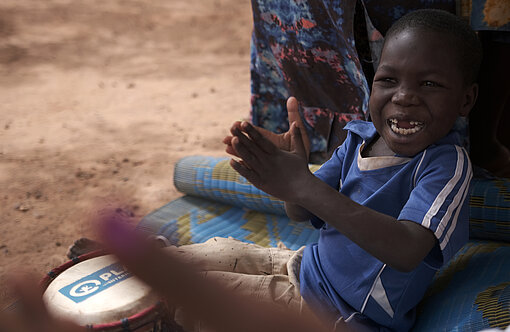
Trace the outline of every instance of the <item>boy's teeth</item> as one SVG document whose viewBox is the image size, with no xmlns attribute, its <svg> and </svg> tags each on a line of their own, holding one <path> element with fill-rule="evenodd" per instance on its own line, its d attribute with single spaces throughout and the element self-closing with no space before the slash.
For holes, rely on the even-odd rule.
<svg viewBox="0 0 510 332">
<path fill-rule="evenodd" d="M 400 128 L 398 125 L 398 120 L 394 119 L 390 119 L 390 127 L 392 131 L 398 134 L 403 135 L 408 135 L 413 134 L 417 132 L 422 129 L 423 125 L 421 122 L 415 121 L 409 121 L 409 124 L 413 127 L 409 128 Z"/>
<path fill-rule="evenodd" d="M 398 128 L 397 125 L 396 125 L 392 123 L 391 126 L 392 131 L 401 135 L 408 135 L 413 134 L 421 130 L 421 127 L 414 127 L 409 129 L 403 128 Z"/>
</svg>

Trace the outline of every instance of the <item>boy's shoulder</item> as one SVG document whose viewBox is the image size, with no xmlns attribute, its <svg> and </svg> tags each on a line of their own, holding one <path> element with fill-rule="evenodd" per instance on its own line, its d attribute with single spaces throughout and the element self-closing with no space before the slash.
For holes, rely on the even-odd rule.
<svg viewBox="0 0 510 332">
<path fill-rule="evenodd" d="M 364 140 L 367 140 L 373 137 L 377 132 L 372 122 L 361 120 L 353 120 L 351 121 L 345 125 L 344 129 L 359 136 Z"/>
<path fill-rule="evenodd" d="M 420 159 L 425 164 L 429 163 L 435 165 L 439 164 L 444 165 L 448 164 L 454 167 L 459 161 L 463 164 L 465 163 L 470 164 L 469 155 L 467 151 L 462 145 L 459 133 L 455 131 L 450 131 L 447 135 L 430 145 L 425 149 L 413 157 Z"/>
</svg>

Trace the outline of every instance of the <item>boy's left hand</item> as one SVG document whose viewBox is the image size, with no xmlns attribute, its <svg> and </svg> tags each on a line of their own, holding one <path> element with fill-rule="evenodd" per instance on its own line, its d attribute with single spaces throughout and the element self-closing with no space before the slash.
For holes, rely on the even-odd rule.
<svg viewBox="0 0 510 332">
<path fill-rule="evenodd" d="M 301 129 L 294 122 L 290 128 L 291 142 L 291 146 L 289 152 L 278 149 L 273 143 L 264 137 L 248 122 L 243 122 L 240 127 L 235 129 L 233 133 L 232 146 L 237 154 L 243 160 L 239 161 L 231 160 L 230 164 L 236 171 L 247 179 L 258 188 L 271 195 L 288 202 L 295 202 L 304 188 L 304 184 L 308 176 L 313 174 L 309 171 L 306 155 L 306 151 L 301 136 Z"/>
<path fill-rule="evenodd" d="M 254 126 L 255 129 L 264 137 L 274 144 L 280 149 L 286 151 L 291 151 L 291 139 L 290 128 L 294 122 L 302 129 L 301 136 L 306 153 L 305 154 L 307 161 L 310 151 L 310 142 L 306 130 L 304 130 L 304 124 L 299 111 L 299 103 L 295 97 L 291 96 L 287 100 L 286 104 L 289 124 L 289 129 L 286 133 L 277 134 L 261 127 Z M 232 126 L 230 131 L 232 134 L 227 136 L 223 139 L 223 143 L 226 144 L 226 152 L 238 157 L 232 146 L 232 140 L 234 135 L 233 132 L 240 127 L 242 121 L 236 121 Z"/>
</svg>

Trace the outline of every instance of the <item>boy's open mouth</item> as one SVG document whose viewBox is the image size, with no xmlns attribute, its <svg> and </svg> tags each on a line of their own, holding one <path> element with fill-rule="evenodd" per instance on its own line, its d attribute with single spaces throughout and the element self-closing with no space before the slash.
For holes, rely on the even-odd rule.
<svg viewBox="0 0 510 332">
<path fill-rule="evenodd" d="M 388 120 L 388 124 L 393 132 L 400 135 L 411 135 L 416 133 L 421 130 L 424 126 L 423 122 L 415 121 L 398 120 L 394 118 L 392 118 Z"/>
</svg>

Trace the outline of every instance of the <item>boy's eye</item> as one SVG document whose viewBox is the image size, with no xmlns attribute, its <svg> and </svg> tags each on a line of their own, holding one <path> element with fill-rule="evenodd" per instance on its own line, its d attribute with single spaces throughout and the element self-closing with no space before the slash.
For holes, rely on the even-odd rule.
<svg viewBox="0 0 510 332">
<path fill-rule="evenodd" d="M 421 84 L 424 86 L 429 87 L 438 87 L 441 85 L 433 81 L 425 81 Z"/>
<path fill-rule="evenodd" d="M 396 79 L 389 77 L 382 77 L 380 78 L 376 78 L 376 81 L 379 82 L 391 84 L 395 84 L 396 83 Z"/>
</svg>

